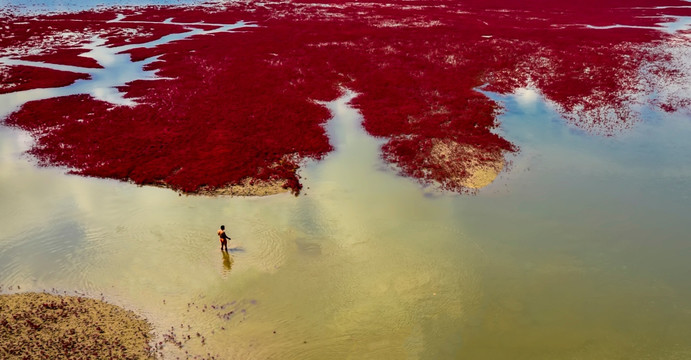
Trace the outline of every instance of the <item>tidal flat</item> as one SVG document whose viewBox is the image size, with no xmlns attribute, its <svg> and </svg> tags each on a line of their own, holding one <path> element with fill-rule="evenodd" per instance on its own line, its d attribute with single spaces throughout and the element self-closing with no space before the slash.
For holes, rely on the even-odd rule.
<svg viewBox="0 0 691 360">
<path fill-rule="evenodd" d="M 386 18 L 387 8 L 370 3 L 372 26 L 386 36 L 360 44 L 362 32 L 332 34 L 304 31 L 273 56 L 272 27 L 289 30 L 292 19 L 260 22 L 238 17 L 229 22 L 199 25 L 201 10 L 170 7 L 95 11 L 82 14 L 96 24 L 108 22 L 109 45 L 78 33 L 71 35 L 87 53 L 90 46 L 126 46 L 126 28 L 140 29 L 133 41 L 149 42 L 165 36 L 185 37 L 185 26 L 197 29 L 200 41 L 129 51 L 130 62 L 149 61 L 136 75 L 151 78 L 113 88 L 11 105 L 10 81 L 3 82 L 0 113 L 11 118 L 0 127 L 0 291 L 3 295 L 45 292 L 99 299 L 147 318 L 154 331 L 150 344 L 159 358 L 277 359 L 682 359 L 691 356 L 691 266 L 688 261 L 691 202 L 690 142 L 688 33 L 664 31 L 658 17 L 684 15 L 684 3 L 660 1 L 660 6 L 616 12 L 608 19 L 593 13 L 586 33 L 592 35 L 578 62 L 548 62 L 547 52 L 494 60 L 517 71 L 455 81 L 465 62 L 456 47 L 408 57 L 400 52 L 424 38 L 422 31 L 443 32 L 443 25 L 392 20 L 399 11 L 425 12 L 426 4 L 398 10 Z M 244 166 L 233 167 L 233 178 L 217 176 L 237 162 L 254 165 L 266 155 L 266 177 L 289 182 L 300 196 L 283 193 L 263 197 L 188 195 L 172 184 L 198 185 L 210 177 L 221 187 L 247 180 Z M 611 49 L 620 57 L 603 59 L 602 48 L 630 33 L 637 44 L 654 43 L 648 67 L 633 61 L 608 74 L 609 62 L 638 52 L 631 44 Z M 241 81 L 212 82 L 213 69 L 200 51 L 214 40 L 203 36 L 221 36 L 246 58 L 229 57 L 213 50 L 209 61 L 223 58 L 227 67 L 218 80 L 241 74 Z M 508 27 L 497 32 L 461 12 L 462 21 L 474 21 L 466 41 L 484 41 L 486 54 L 513 34 Z M 314 21 L 312 30 L 328 29 L 329 22 L 358 9 L 335 6 L 328 13 L 313 5 L 296 5 Z M 479 189 L 468 189 L 469 169 L 483 162 L 495 170 Z M 245 150 L 215 146 L 226 136 L 236 139 L 261 139 Z M 350 62 L 346 55 L 366 44 L 377 54 L 366 63 Z M 99 69 L 70 51 L 57 58 L 95 74 Z M 216 230 L 223 223 L 232 239 L 227 253 L 219 251 Z M 284 157 L 296 151 L 289 135 L 302 130 L 301 137 L 305 157 Z M 4 61 L 56 61 L 55 53 L 29 59 L 3 54 Z M 207 89 L 182 102 L 175 102 L 202 79 Z M 633 13 L 655 14 L 627 27 L 621 22 Z M 237 116 L 216 116 L 242 102 L 251 99 Z M 242 24 L 237 32 L 205 34 L 223 25 Z M 477 114 L 480 128 L 468 136 L 463 127 Z M 299 69 L 257 84 L 254 76 Z M 468 163 L 442 160 L 450 154 L 475 156 Z M 188 174 L 173 159 L 197 159 Z M 16 79 L 16 65 L 3 65 L 5 79 Z M 185 119 L 210 116 L 211 129 Z M 501 19 L 511 12 L 488 9 L 488 19 Z M 184 134 L 201 134 L 200 127 L 213 132 L 186 142 Z M 138 137 L 136 130 L 153 124 L 159 129 Z M 267 108 L 256 106 L 284 93 L 288 94 Z M 320 72 L 327 64 L 352 73 Z M 457 144 L 469 144 L 491 152 L 472 152 Z M 324 57 L 300 63 L 313 50 Z M 569 28 L 562 34 L 568 38 L 583 31 Z M 73 158 L 94 167 L 74 168 Z M 175 77 L 175 67 L 195 63 Z M 382 58 L 389 72 L 373 67 Z M 149 181 L 146 170 L 163 170 Z M 77 23 L 69 12 L 65 24 L 70 27 Z M 286 49 L 318 38 L 311 46 Z M 449 20 L 454 9 L 439 7 Z M 65 89 L 60 76 L 57 84 L 40 85 Z M 135 103 L 159 102 L 139 110 Z M 455 68 L 449 72 L 431 70 L 436 66 Z M 277 116 L 297 109 L 301 116 Z M 248 47 L 257 39 L 267 40 L 255 48 Z M 198 69 L 207 69 L 206 76 L 193 76 Z M 551 73 L 543 65 L 561 65 Z M 272 13 L 259 8 L 257 18 Z M 470 0 L 469 10 L 481 8 Z M 460 92 L 458 84 L 473 86 Z M 257 121 L 263 115 L 275 122 Z"/>
</svg>

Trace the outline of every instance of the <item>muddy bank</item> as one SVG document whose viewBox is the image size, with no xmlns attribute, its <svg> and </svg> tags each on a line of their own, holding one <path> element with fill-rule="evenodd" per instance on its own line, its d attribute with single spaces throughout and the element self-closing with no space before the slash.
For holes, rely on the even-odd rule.
<svg viewBox="0 0 691 360">
<path fill-rule="evenodd" d="M 152 328 L 146 321 L 132 312 L 104 302 L 88 298 L 71 296 L 61 296 L 43 293 L 20 293 L 0 296 L 0 358 L 5 359 L 41 358 L 48 359 L 87 358 L 154 359 L 149 344 Z"/>
<path fill-rule="evenodd" d="M 241 183 L 233 185 L 228 185 L 224 187 L 214 189 L 204 188 L 193 194 L 212 196 L 224 195 L 233 196 L 266 196 L 289 192 L 290 190 L 287 185 L 279 181 L 264 181 L 256 179 L 244 179 Z"/>
</svg>

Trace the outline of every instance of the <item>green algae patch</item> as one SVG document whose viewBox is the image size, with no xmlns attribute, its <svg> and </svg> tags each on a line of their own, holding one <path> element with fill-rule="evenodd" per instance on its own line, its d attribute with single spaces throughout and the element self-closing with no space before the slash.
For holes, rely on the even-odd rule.
<svg viewBox="0 0 691 360">
<path fill-rule="evenodd" d="M 148 322 L 131 311 L 95 299 L 73 296 L 61 296 L 43 293 L 0 294 L 0 358 L 7 359 L 42 358 L 59 359 L 101 358 L 136 359 L 154 359 L 149 343 L 153 329 Z"/>
</svg>

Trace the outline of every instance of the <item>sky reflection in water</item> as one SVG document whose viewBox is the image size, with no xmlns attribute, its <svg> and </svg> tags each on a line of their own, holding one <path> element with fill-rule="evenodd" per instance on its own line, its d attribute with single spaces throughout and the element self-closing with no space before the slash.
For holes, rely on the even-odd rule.
<svg viewBox="0 0 691 360">
<path fill-rule="evenodd" d="M 264 198 L 212 198 L 176 195 L 173 191 L 63 174 L 64 169 L 38 168 L 22 151 L 27 150 L 27 135 L 2 127 L 0 161 L 0 283 L 28 290 L 56 289 L 106 295 L 109 300 L 148 315 L 161 330 L 184 323 L 206 335 L 206 345 L 189 341 L 187 349 L 200 354 L 215 353 L 225 357 L 338 358 L 445 358 L 461 356 L 504 358 L 610 358 L 614 356 L 671 358 L 688 352 L 691 317 L 687 236 L 691 169 L 687 161 L 691 124 L 683 114 L 647 113 L 645 122 L 614 138 L 592 136 L 567 125 L 539 97 L 527 92 L 497 98 L 507 105 L 500 132 L 522 148 L 509 171 L 475 197 L 440 193 L 398 176 L 378 159 L 380 141 L 367 136 L 359 125 L 361 117 L 346 105 L 348 96 L 328 105 L 335 115 L 327 129 L 337 150 L 322 161 L 308 164 L 302 172 L 306 193 L 296 198 L 286 194 Z M 230 229 L 232 250 L 227 258 L 220 253 L 214 230 L 222 223 Z M 228 320 L 209 307 L 232 303 L 236 312 Z"/>
</svg>

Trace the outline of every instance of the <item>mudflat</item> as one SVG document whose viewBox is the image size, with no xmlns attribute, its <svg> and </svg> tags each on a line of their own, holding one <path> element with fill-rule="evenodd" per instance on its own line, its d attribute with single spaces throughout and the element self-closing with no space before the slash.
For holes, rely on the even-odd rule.
<svg viewBox="0 0 691 360">
<path fill-rule="evenodd" d="M 83 358 L 153 359 L 154 355 L 149 345 L 152 329 L 148 322 L 132 312 L 105 302 L 89 298 L 74 296 L 65 296 L 43 293 L 0 294 L 0 358 L 7 359 L 42 358 L 49 359 Z"/>
</svg>

